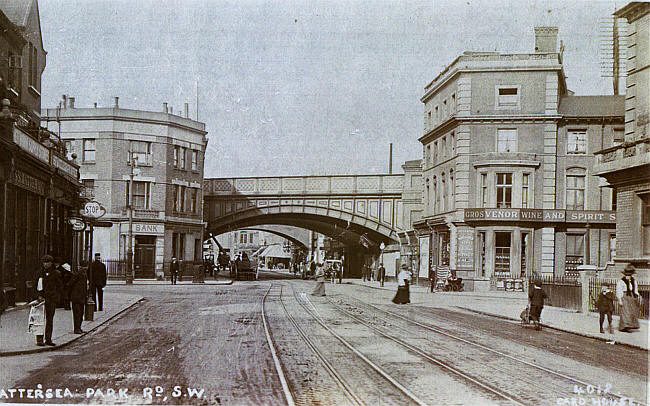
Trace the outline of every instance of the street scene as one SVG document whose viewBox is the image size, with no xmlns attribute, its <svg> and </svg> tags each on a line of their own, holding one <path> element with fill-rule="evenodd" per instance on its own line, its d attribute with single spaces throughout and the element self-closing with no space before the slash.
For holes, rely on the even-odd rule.
<svg viewBox="0 0 650 406">
<path fill-rule="evenodd" d="M 650 2 L 576 2 L 339 1 L 287 2 L 201 0 L 81 2 L 73 0 L 0 0 L 0 366 L 0 404 L 362 405 L 648 405 L 650 289 Z"/>
</svg>

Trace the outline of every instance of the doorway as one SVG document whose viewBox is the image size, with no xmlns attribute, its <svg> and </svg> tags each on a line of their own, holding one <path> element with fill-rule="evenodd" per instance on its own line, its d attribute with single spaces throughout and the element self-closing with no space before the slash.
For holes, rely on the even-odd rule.
<svg viewBox="0 0 650 406">
<path fill-rule="evenodd" d="M 134 261 L 135 275 L 136 278 L 155 278 L 155 246 L 156 236 L 146 236 L 136 235 L 135 238 Z"/>
</svg>

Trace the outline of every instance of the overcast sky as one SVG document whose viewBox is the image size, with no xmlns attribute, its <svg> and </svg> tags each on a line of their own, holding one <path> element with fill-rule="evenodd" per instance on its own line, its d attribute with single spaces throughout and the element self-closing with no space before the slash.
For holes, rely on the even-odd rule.
<svg viewBox="0 0 650 406">
<path fill-rule="evenodd" d="M 178 112 L 190 102 L 190 117 L 196 119 L 196 85 L 198 81 L 198 119 L 206 124 L 209 139 L 205 177 L 297 175 L 355 173 L 387 173 L 389 142 L 394 143 L 393 170 L 400 173 L 403 161 L 421 158 L 421 147 L 417 140 L 423 132 L 423 106 L 419 100 L 425 86 L 462 51 L 533 52 L 533 26 L 556 25 L 565 46 L 564 62 L 569 88 L 579 94 L 612 94 L 611 80 L 599 77 L 598 19 L 612 15 L 614 2 L 432 1 L 335 1 L 97 0 L 91 1 L 39 0 L 44 47 L 48 53 L 42 88 L 42 107 L 54 107 L 64 94 L 75 96 L 77 107 L 108 106 L 117 95 L 123 108 L 160 111 L 166 101 Z"/>
</svg>

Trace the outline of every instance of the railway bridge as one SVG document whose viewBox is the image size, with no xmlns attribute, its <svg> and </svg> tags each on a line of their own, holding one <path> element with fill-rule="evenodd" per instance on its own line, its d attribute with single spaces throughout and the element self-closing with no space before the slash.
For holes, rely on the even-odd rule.
<svg viewBox="0 0 650 406">
<path fill-rule="evenodd" d="M 204 203 L 204 219 L 207 223 L 207 232 L 216 235 L 238 229 L 266 225 L 277 225 L 294 226 L 315 231 L 330 237 L 348 246 L 363 245 L 367 250 L 379 246 L 382 241 L 387 245 L 398 243 L 398 233 L 402 228 L 402 206 L 403 174 L 379 175 L 286 176 L 282 177 L 206 178 L 203 185 Z"/>
</svg>

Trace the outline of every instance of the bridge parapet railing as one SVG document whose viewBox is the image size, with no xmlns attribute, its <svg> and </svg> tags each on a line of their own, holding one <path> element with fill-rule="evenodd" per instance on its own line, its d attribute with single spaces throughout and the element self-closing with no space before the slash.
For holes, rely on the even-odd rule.
<svg viewBox="0 0 650 406">
<path fill-rule="evenodd" d="M 225 178 L 213 178 L 204 180 L 204 195 L 274 195 L 278 194 L 285 195 L 358 194 L 367 194 L 399 193 L 403 192 L 403 174 L 385 174 L 383 175 L 343 175 L 309 176 L 263 177 Z"/>
</svg>

